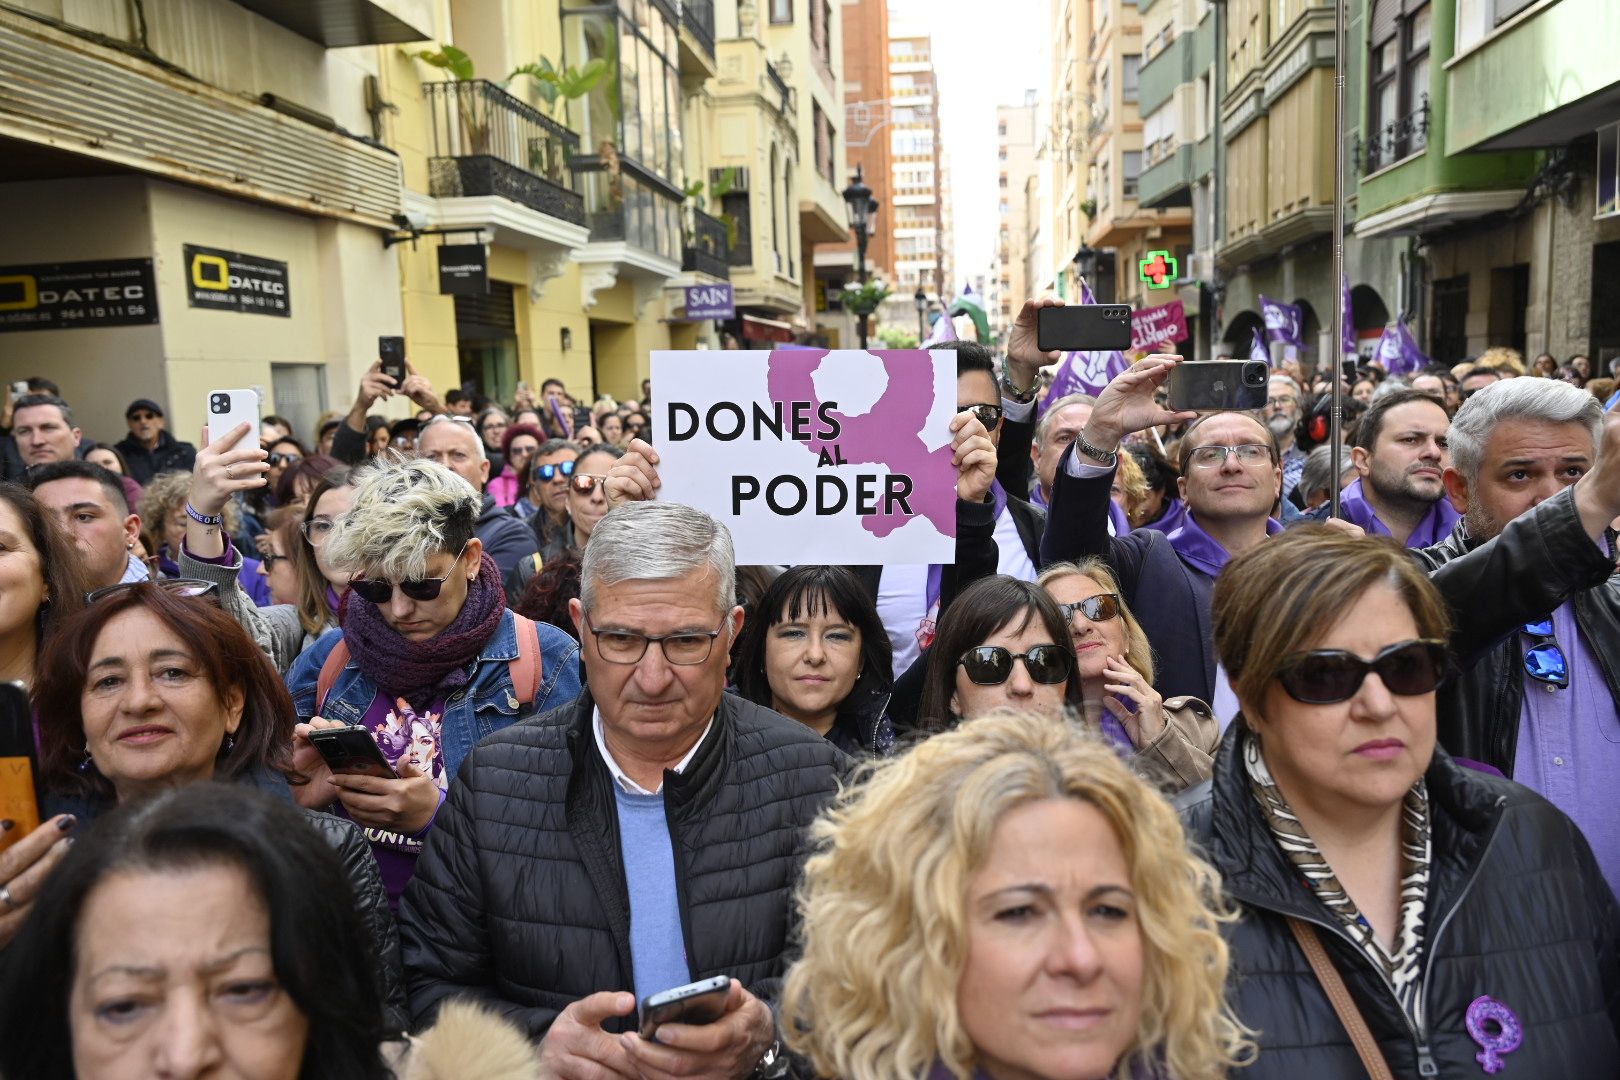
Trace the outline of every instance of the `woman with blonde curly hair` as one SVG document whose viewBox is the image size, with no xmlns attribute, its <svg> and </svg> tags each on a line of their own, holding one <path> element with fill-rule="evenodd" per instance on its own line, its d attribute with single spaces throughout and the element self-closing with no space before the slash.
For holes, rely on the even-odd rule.
<svg viewBox="0 0 1620 1080">
<path fill-rule="evenodd" d="M 925 742 L 903 756 L 874 764 L 812 827 L 821 849 L 807 863 L 798 901 L 803 921 L 804 954 L 787 975 L 780 1009 L 788 1044 L 809 1058 L 819 1075 L 854 1080 L 968 1077 L 1094 1080 L 1116 1076 L 1152 1076 L 1175 1080 L 1215 1080 L 1251 1058 L 1251 1043 L 1223 1000 L 1228 958 L 1221 925 L 1231 919 L 1216 872 L 1189 851 L 1174 811 L 1106 746 L 1074 724 L 1049 716 L 1000 709 Z"/>
<path fill-rule="evenodd" d="M 187 536 L 189 517 L 186 510 L 192 484 L 192 472 L 171 471 L 158 474 L 145 488 L 136 510 L 156 544 L 157 572 L 154 576 L 173 578 L 185 576 L 180 565 L 183 539 Z M 267 577 L 260 572 L 260 561 L 244 554 L 237 578 L 241 590 L 259 607 L 270 606 L 273 600 Z M 224 536 L 237 536 L 241 527 L 241 510 L 233 500 L 218 509 Z"/>
</svg>

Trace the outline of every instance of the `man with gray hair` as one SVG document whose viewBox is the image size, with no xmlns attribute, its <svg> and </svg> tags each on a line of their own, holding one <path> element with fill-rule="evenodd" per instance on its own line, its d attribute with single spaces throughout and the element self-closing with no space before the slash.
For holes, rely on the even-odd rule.
<svg viewBox="0 0 1620 1080">
<path fill-rule="evenodd" d="M 1605 426 L 1598 401 L 1580 388 L 1551 379 L 1521 378 L 1493 382 L 1466 399 L 1448 430 L 1452 461 L 1444 473 L 1446 493 L 1463 519 L 1446 540 L 1417 554 L 1432 568 L 1448 563 L 1496 538 L 1500 557 L 1529 563 L 1530 572 L 1500 573 L 1455 613 L 1459 622 L 1494 623 L 1503 608 L 1524 608 L 1523 594 L 1556 582 L 1554 608 L 1530 606 L 1528 621 L 1512 620 L 1515 629 L 1439 691 L 1439 742 L 1455 755 L 1485 763 L 1545 796 L 1581 826 L 1612 888 L 1620 886 L 1620 718 L 1620 576 L 1615 576 L 1614 533 L 1608 528 L 1620 509 L 1612 489 L 1620 488 L 1620 416 Z"/>
<path fill-rule="evenodd" d="M 495 1009 L 540 1041 L 541 1075 L 566 1077 L 660 1075 L 731 1077 L 779 1074 L 783 1066 L 769 1005 L 788 960 L 792 931 L 792 887 L 808 849 L 807 827 L 833 794 L 846 759 L 831 744 L 802 725 L 724 691 L 729 651 L 742 625 L 730 533 L 706 513 L 674 503 L 632 502 L 612 510 L 598 523 L 584 552 L 580 595 L 569 607 L 580 637 L 588 687 L 575 704 L 493 734 L 474 748 L 444 806 L 405 903 L 402 929 L 414 1020 L 425 1025 L 445 999 L 466 995 Z M 664 1023 L 653 1041 L 637 1036 L 637 1000 L 713 976 L 730 976 L 722 1017 L 704 1025 Z"/>
</svg>

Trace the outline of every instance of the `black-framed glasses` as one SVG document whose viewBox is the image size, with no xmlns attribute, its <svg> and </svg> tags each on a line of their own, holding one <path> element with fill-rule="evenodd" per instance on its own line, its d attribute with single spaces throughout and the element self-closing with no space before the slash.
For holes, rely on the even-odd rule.
<svg viewBox="0 0 1620 1080">
<path fill-rule="evenodd" d="M 418 601 L 430 601 L 439 597 L 444 583 L 454 575 L 468 545 L 464 544 L 447 574 L 442 577 L 404 580 L 397 583 L 400 592 L 410 599 Z M 387 603 L 391 599 L 395 584 L 385 579 L 365 579 L 356 577 L 350 580 L 350 586 L 360 597 L 377 606 Z"/>
<path fill-rule="evenodd" d="M 597 629 L 587 618 L 586 626 L 596 639 L 597 651 L 608 662 L 627 665 L 639 663 L 651 643 L 658 643 L 667 662 L 679 666 L 695 666 L 703 663 L 710 657 L 715 639 L 725 630 L 725 623 L 713 631 L 683 631 L 662 635 L 648 635 L 620 628 Z"/>
<path fill-rule="evenodd" d="M 598 484 L 604 484 L 607 478 L 606 474 L 573 473 L 569 482 L 572 490 L 583 495 L 588 495 L 593 492 Z"/>
<path fill-rule="evenodd" d="M 1001 420 L 1003 413 L 1002 407 L 998 404 L 979 404 L 957 407 L 957 413 L 969 412 L 973 414 L 988 431 L 993 429 Z"/>
<path fill-rule="evenodd" d="M 971 682 L 977 685 L 993 686 L 1005 683 L 1011 677 L 1014 661 L 1022 661 L 1028 674 L 1034 682 L 1047 685 L 1062 683 L 1069 678 L 1074 661 L 1073 651 L 1048 643 L 1033 646 L 1024 653 L 1014 653 L 1004 646 L 983 646 L 968 650 L 957 660 Z"/>
<path fill-rule="evenodd" d="M 1413 639 L 1388 645 L 1370 661 L 1345 650 L 1315 650 L 1294 654 L 1284 659 L 1277 673 L 1278 681 L 1291 698 L 1305 704 L 1330 704 L 1346 701 L 1355 695 L 1369 672 L 1376 672 L 1390 693 L 1405 696 L 1421 695 L 1435 691 L 1445 674 L 1447 661 L 1444 643 L 1433 639 Z"/>
<path fill-rule="evenodd" d="M 571 460 L 558 463 L 550 463 L 537 466 L 534 470 L 535 474 L 543 481 L 549 482 L 560 476 L 566 479 L 574 473 L 575 462 Z"/>
<path fill-rule="evenodd" d="M 1270 460 L 1270 448 L 1266 444 L 1254 443 L 1248 443 L 1231 446 L 1219 445 L 1207 445 L 1198 447 L 1190 452 L 1189 459 L 1192 466 L 1200 468 L 1218 468 L 1224 465 L 1229 455 L 1235 455 L 1241 465 L 1251 465 Z"/>
<path fill-rule="evenodd" d="M 86 594 L 85 603 L 89 605 L 111 596 L 117 595 L 144 586 L 153 587 L 184 598 L 206 598 L 218 604 L 218 587 L 216 583 L 201 579 L 189 578 L 155 579 L 135 582 L 124 582 L 96 589 Z"/>
<path fill-rule="evenodd" d="M 1080 601 L 1058 605 L 1066 621 L 1072 620 L 1074 613 L 1078 612 L 1092 623 L 1108 621 L 1117 618 L 1120 612 L 1120 597 L 1116 594 L 1099 594 Z"/>
<path fill-rule="evenodd" d="M 1525 624 L 1520 631 L 1533 640 L 1523 659 L 1525 674 L 1548 685 L 1561 689 L 1569 688 L 1570 680 L 1569 666 L 1565 655 L 1556 641 L 1552 619 L 1548 618 L 1539 621 Z"/>
<path fill-rule="evenodd" d="M 269 551 L 259 553 L 259 561 L 264 568 L 266 573 L 272 571 L 276 562 L 289 559 L 290 555 Z"/>
</svg>

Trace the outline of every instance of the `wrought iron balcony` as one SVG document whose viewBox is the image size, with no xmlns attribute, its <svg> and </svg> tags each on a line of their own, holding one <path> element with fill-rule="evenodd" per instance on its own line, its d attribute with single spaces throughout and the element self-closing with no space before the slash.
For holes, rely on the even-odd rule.
<svg viewBox="0 0 1620 1080">
<path fill-rule="evenodd" d="M 779 98 L 778 110 L 783 113 L 796 112 L 795 92 L 783 77 L 775 65 L 767 61 L 765 66 L 767 75 L 775 93 Z"/>
<path fill-rule="evenodd" d="M 682 270 L 699 272 L 723 279 L 729 279 L 730 259 L 730 248 L 727 228 L 724 222 L 695 208 L 691 208 L 689 226 L 683 251 Z"/>
<path fill-rule="evenodd" d="M 682 5 L 681 23 L 706 50 L 711 58 L 715 53 L 715 18 L 713 0 L 686 0 Z"/>
<path fill-rule="evenodd" d="M 586 225 L 584 202 L 569 162 L 578 154 L 579 136 L 488 80 L 427 83 L 424 88 L 432 120 L 434 155 L 430 162 L 429 192 L 436 197 L 499 196 L 575 225 Z"/>
<path fill-rule="evenodd" d="M 1419 107 L 1411 113 L 1390 122 L 1357 147 L 1363 175 L 1369 175 L 1421 151 L 1426 147 L 1430 114 L 1429 98 L 1426 93 L 1421 96 Z"/>
</svg>

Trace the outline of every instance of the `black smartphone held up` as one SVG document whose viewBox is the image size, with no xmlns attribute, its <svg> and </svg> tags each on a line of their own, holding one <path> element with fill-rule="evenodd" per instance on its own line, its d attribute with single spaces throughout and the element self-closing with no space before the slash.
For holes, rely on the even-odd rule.
<svg viewBox="0 0 1620 1080">
<path fill-rule="evenodd" d="M 1166 382 L 1167 408 L 1176 411 L 1258 410 L 1266 405 L 1270 366 L 1259 360 L 1230 360 L 1226 361 L 1190 361 L 1177 364 L 1172 370 Z"/>
<path fill-rule="evenodd" d="M 651 1040 L 658 1027 L 666 1023 L 702 1025 L 714 1022 L 724 1016 L 731 978 L 723 975 L 695 982 L 646 997 L 641 1003 L 639 1031 L 643 1038 Z"/>
<path fill-rule="evenodd" d="M 1040 351 L 1125 351 L 1132 347 L 1131 306 L 1116 304 L 1058 306 L 1039 308 L 1037 314 L 1037 344 Z"/>
<path fill-rule="evenodd" d="M 397 387 L 402 386 L 406 376 L 405 363 L 405 344 L 403 336 L 380 336 L 378 348 L 381 365 L 381 373 L 393 378 Z"/>
<path fill-rule="evenodd" d="M 0 683 L 0 819 L 10 819 L 14 824 L 13 828 L 0 835 L 0 851 L 35 830 L 43 819 L 38 801 L 38 767 L 32 721 L 27 694 L 19 682 Z"/>
<path fill-rule="evenodd" d="M 397 773 L 384 756 L 370 733 L 357 725 L 348 727 L 312 731 L 309 735 L 310 742 L 320 754 L 334 773 L 360 774 L 389 779 L 397 778 Z"/>
</svg>

